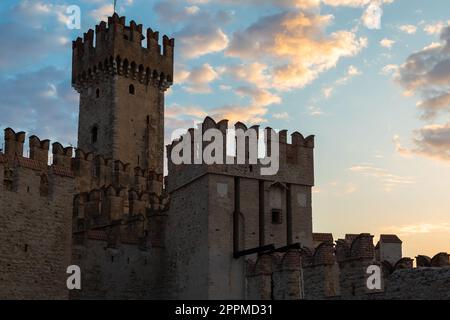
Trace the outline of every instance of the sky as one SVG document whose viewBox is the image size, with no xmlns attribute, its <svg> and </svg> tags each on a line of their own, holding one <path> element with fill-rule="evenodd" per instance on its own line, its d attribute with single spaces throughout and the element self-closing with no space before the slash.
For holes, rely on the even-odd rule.
<svg viewBox="0 0 450 320">
<path fill-rule="evenodd" d="M 431 256 L 450 249 L 450 4 L 447 0 L 238 0 L 118 0 L 117 11 L 126 17 L 176 39 L 175 58 L 175 83 L 166 96 L 166 141 L 170 140 L 171 131 L 181 127 L 189 128 L 209 114 L 216 120 L 227 119 L 232 123 L 239 121 L 316 136 L 315 161 L 316 184 L 313 196 L 313 220 L 315 232 L 332 232 L 336 238 L 352 233 L 390 234 L 395 233 L 403 240 L 404 255 L 412 257 L 422 254 Z M 66 144 L 76 145 L 78 96 L 71 86 L 71 42 L 113 12 L 112 0 L 84 0 L 24 1 L 1 0 L 0 5 L 1 36 L 0 49 L 0 128 L 10 127 Z M 81 7 L 81 29 L 69 30 L 66 10 L 71 4 Z"/>
</svg>

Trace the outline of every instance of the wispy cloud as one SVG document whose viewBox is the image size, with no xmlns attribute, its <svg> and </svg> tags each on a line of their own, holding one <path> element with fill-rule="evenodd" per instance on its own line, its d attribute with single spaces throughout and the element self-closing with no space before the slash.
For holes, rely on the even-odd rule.
<svg viewBox="0 0 450 320">
<path fill-rule="evenodd" d="M 403 25 L 399 26 L 399 30 L 407 34 L 413 35 L 414 34 L 417 32 L 417 26 L 409 24 L 407 25 Z"/>
<path fill-rule="evenodd" d="M 383 232 L 391 232 L 403 236 L 413 235 L 420 234 L 425 234 L 441 232 L 450 232 L 450 223 L 446 222 L 433 224 L 424 222 L 425 223 L 399 226 L 391 226 L 382 228 Z"/>
<path fill-rule="evenodd" d="M 187 91 L 193 93 L 210 93 L 211 89 L 210 84 L 219 78 L 219 72 L 213 67 L 210 64 L 206 63 L 200 66 L 195 67 L 190 70 L 187 70 L 181 67 L 176 69 L 176 73 L 175 80 Z"/>
<path fill-rule="evenodd" d="M 372 166 L 368 165 L 360 165 L 356 166 L 350 167 L 350 171 L 361 174 L 361 175 L 375 179 L 379 181 L 383 186 L 385 191 L 388 192 L 392 191 L 395 188 L 402 185 L 408 185 L 415 184 L 414 178 L 410 177 L 406 177 L 394 174 L 385 169 Z"/>
<path fill-rule="evenodd" d="M 380 45 L 385 48 L 391 49 L 392 47 L 392 46 L 397 42 L 393 40 L 388 38 L 385 38 L 380 41 Z"/>
</svg>

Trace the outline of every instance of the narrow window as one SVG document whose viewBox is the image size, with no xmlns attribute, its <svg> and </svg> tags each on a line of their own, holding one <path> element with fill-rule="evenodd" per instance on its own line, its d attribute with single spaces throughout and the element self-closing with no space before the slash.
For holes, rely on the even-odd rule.
<svg viewBox="0 0 450 320">
<path fill-rule="evenodd" d="M 3 184 L 6 191 L 13 191 L 13 174 L 11 170 L 7 169 L 5 169 L 4 172 L 4 179 Z"/>
<path fill-rule="evenodd" d="M 282 224 L 282 213 L 280 209 L 272 209 L 272 223 L 275 224 Z"/>
<path fill-rule="evenodd" d="M 92 168 L 92 176 L 97 178 L 100 177 L 100 162 L 101 161 L 97 160 Z"/>
<path fill-rule="evenodd" d="M 147 114 L 146 121 L 146 122 L 148 126 L 150 122 L 150 118 Z"/>
<path fill-rule="evenodd" d="M 94 126 L 91 131 L 91 137 L 92 143 L 96 143 L 98 140 L 98 127 L 96 126 Z"/>
<path fill-rule="evenodd" d="M 100 96 L 100 90 L 98 87 L 96 90 L 96 98 L 99 98 Z"/>
<path fill-rule="evenodd" d="M 135 89 L 134 85 L 130 84 L 129 89 L 129 94 L 134 95 L 135 95 Z"/>
<path fill-rule="evenodd" d="M 44 173 L 40 178 L 40 196 L 48 196 L 49 188 L 49 184 L 47 176 Z"/>
</svg>

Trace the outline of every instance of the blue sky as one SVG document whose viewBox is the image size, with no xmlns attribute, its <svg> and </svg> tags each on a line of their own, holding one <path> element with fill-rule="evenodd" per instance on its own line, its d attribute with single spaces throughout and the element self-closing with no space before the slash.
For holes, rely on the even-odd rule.
<svg viewBox="0 0 450 320">
<path fill-rule="evenodd" d="M 209 114 L 217 120 L 227 118 L 232 122 L 240 120 L 249 124 L 259 123 L 276 128 L 316 135 L 316 183 L 313 205 L 314 229 L 318 232 L 333 232 L 337 237 L 349 233 L 398 233 L 405 243 L 405 254 L 412 256 L 450 250 L 450 124 L 449 117 L 450 95 L 450 3 L 445 0 L 254 0 L 118 0 L 118 13 L 177 39 L 175 84 L 168 94 L 166 108 L 167 141 L 172 130 L 181 126 L 189 127 Z M 112 1 L 101 0 L 19 1 L 4 0 L 0 4 L 2 38 L 0 54 L 0 128 L 11 127 L 67 144 L 76 144 L 78 97 L 70 87 L 71 41 L 112 12 Z M 79 5 L 82 13 L 81 30 L 69 30 L 66 26 L 65 10 L 68 5 Z"/>
</svg>

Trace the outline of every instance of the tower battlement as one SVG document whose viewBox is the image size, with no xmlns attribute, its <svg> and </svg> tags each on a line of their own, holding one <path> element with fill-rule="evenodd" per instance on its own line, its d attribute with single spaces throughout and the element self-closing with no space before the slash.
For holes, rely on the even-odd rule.
<svg viewBox="0 0 450 320">
<path fill-rule="evenodd" d="M 160 195 L 163 188 L 163 175 L 140 167 L 139 166 L 132 168 L 130 164 L 126 164 L 119 160 L 113 160 L 93 153 L 85 152 L 81 149 L 75 150 L 75 156 L 72 160 L 72 168 L 77 180 L 78 190 L 85 192 L 98 188 L 106 187 L 110 185 L 117 187 L 129 187 L 134 189 L 139 192 L 148 191 Z"/>
<path fill-rule="evenodd" d="M 10 171 L 9 178 L 12 182 L 20 176 L 12 173 L 17 169 L 22 168 L 34 171 L 39 171 L 41 174 L 50 175 L 54 174 L 66 177 L 74 178 L 74 173 L 71 168 L 72 147 L 64 147 L 58 142 L 53 143 L 52 148 L 52 158 L 50 162 L 49 155 L 50 139 L 41 140 L 38 136 L 33 135 L 29 137 L 29 157 L 24 157 L 24 145 L 26 137 L 26 132 L 16 132 L 10 128 L 6 128 L 4 136 L 5 138 L 5 153 L 1 155 L 4 165 L 8 169 L 4 171 Z"/>
<path fill-rule="evenodd" d="M 154 85 L 165 90 L 173 83 L 173 63 L 175 40 L 163 35 L 162 46 L 159 42 L 159 32 L 155 32 L 149 27 L 146 32 L 147 40 L 146 47 L 142 46 L 142 42 L 145 38 L 142 25 L 132 21 L 127 25 L 124 17 L 119 17 L 116 12 L 112 17 L 108 17 L 108 22 L 102 21 L 94 30 L 90 29 L 84 34 L 83 38 L 79 37 L 73 43 L 72 85 L 78 91 L 94 83 L 99 82 L 105 77 L 116 74 L 136 80 L 145 85 Z"/>
<path fill-rule="evenodd" d="M 307 186 L 314 186 L 313 154 L 314 150 L 314 136 L 304 137 L 300 132 L 291 133 L 291 143 L 287 140 L 288 130 L 277 131 L 269 127 L 264 128 L 264 137 L 260 136 L 260 126 L 249 127 L 239 121 L 230 129 L 227 120 L 216 122 L 208 116 L 198 128 L 190 128 L 187 132 L 167 146 L 169 170 L 169 182 L 168 186 L 170 190 L 206 173 L 213 173 L 245 177 L 259 179 L 264 178 L 261 174 L 261 170 L 277 163 L 278 169 L 276 173 L 265 178 L 271 180 L 282 181 L 286 183 L 296 183 Z M 230 154 L 230 147 L 228 139 L 236 138 L 234 145 L 234 154 Z M 205 160 L 205 155 L 212 154 L 214 163 L 210 163 Z M 175 157 L 182 160 L 181 164 L 173 161 Z M 221 145 L 216 139 L 222 140 L 222 148 L 217 148 Z M 230 136 L 229 129 L 234 130 Z M 273 149 L 275 145 L 278 153 Z M 216 152 L 222 152 L 221 156 Z M 257 139 L 261 140 L 258 144 Z"/>
</svg>

